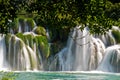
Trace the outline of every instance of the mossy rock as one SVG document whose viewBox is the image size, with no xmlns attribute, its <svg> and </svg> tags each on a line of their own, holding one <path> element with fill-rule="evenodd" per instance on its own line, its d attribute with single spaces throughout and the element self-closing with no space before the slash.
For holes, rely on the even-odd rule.
<svg viewBox="0 0 120 80">
<path fill-rule="evenodd" d="M 24 37 L 23 33 L 17 33 L 16 36 L 24 41 Z"/>
<path fill-rule="evenodd" d="M 39 26 L 34 30 L 34 34 L 35 32 L 36 34 L 46 36 L 46 29 L 45 31 L 44 27 Z"/>
<path fill-rule="evenodd" d="M 31 34 L 29 34 L 17 33 L 16 36 L 24 41 L 25 44 L 29 46 L 33 49 L 34 44 L 33 46 L 33 40 L 34 36 Z"/>
<path fill-rule="evenodd" d="M 34 20 L 31 18 L 27 18 L 26 23 L 27 21 L 28 26 L 29 26 L 33 29 L 35 25 Z"/>
<path fill-rule="evenodd" d="M 50 54 L 50 48 L 48 42 L 48 40 L 46 36 L 39 35 L 35 36 L 33 34 L 29 34 L 17 33 L 16 36 L 24 41 L 25 44 L 29 46 L 33 49 L 34 47 L 34 43 L 36 43 L 36 47 L 38 47 L 42 53 L 44 57 L 48 58 Z"/>
<path fill-rule="evenodd" d="M 11 37 L 11 34 L 6 34 L 5 39 L 5 43 L 8 44 Z"/>
<path fill-rule="evenodd" d="M 19 25 L 19 18 L 17 18 L 14 20 L 15 26 L 15 28 L 18 28 L 19 27 L 18 23 Z"/>
<path fill-rule="evenodd" d="M 36 36 L 34 39 L 34 41 L 37 45 L 41 51 L 44 57 L 48 58 L 50 54 L 50 50 L 47 38 L 46 36 Z"/>
<path fill-rule="evenodd" d="M 120 31 L 118 30 L 112 30 L 112 34 L 114 37 L 117 43 L 120 43 Z"/>
<path fill-rule="evenodd" d="M 24 36 L 25 41 L 24 39 L 25 44 L 29 45 L 33 50 L 34 45 L 33 44 L 33 40 L 34 36 L 31 34 L 27 34 L 25 35 Z"/>
</svg>

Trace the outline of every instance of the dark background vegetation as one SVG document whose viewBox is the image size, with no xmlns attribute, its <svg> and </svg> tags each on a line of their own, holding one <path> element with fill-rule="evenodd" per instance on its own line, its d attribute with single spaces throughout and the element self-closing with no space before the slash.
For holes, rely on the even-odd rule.
<svg viewBox="0 0 120 80">
<path fill-rule="evenodd" d="M 74 27 L 77 25 L 82 25 L 81 30 L 85 27 L 88 26 L 90 30 L 91 33 L 104 33 L 110 29 L 111 29 L 111 26 L 114 25 L 118 26 L 120 25 L 119 20 L 120 22 L 120 5 L 119 0 L 0 0 L 0 33 L 5 33 L 5 34 L 10 32 L 10 28 L 13 27 L 16 18 L 22 16 L 26 17 L 30 17 L 34 19 L 38 26 L 39 25 L 49 29 L 54 32 L 57 32 L 58 35 L 56 36 L 61 36 L 61 31 L 65 32 L 70 30 L 70 28 Z M 52 35 L 54 35 L 53 32 Z M 64 41 L 64 38 L 63 39 Z"/>
</svg>

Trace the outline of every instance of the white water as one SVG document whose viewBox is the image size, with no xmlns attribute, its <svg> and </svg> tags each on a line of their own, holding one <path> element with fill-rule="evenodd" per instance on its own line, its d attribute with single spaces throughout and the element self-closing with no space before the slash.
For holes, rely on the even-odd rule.
<svg viewBox="0 0 120 80">
<path fill-rule="evenodd" d="M 6 48 L 5 37 L 4 37 L 5 35 L 1 36 L 0 37 L 0 57 L 1 55 L 0 62 L 0 69 L 16 70 L 37 70 L 37 57 L 35 52 L 34 54 L 34 51 L 28 46 L 26 46 L 22 40 L 14 36 L 12 36 L 9 42 L 8 50 L 6 53 Z"/>
<path fill-rule="evenodd" d="M 105 55 L 103 61 L 102 62 L 97 69 L 98 70 L 104 71 L 107 72 L 120 72 L 120 45 L 114 45 L 116 46 L 112 46 L 107 48 L 105 53 L 107 54 Z"/>
<path fill-rule="evenodd" d="M 60 68 L 57 70 L 68 71 L 82 71 L 95 70 L 101 61 L 103 57 L 105 49 L 105 47 L 101 40 L 97 39 L 92 37 L 92 35 L 90 35 L 88 30 L 87 29 L 86 27 L 82 32 L 79 28 L 80 27 L 76 27 L 71 33 L 68 40 L 67 46 L 60 52 L 59 52 L 57 56 L 58 60 L 59 66 L 55 66 Z"/>
<path fill-rule="evenodd" d="M 101 35 L 93 37 L 93 36 L 89 34 L 89 32 L 86 27 L 82 32 L 79 28 L 80 27 L 76 27 L 71 33 L 69 36 L 67 46 L 58 53 L 55 57 L 55 59 L 50 66 L 50 70 L 53 70 L 55 69 L 59 71 L 88 71 L 95 70 L 107 72 L 120 72 L 120 45 L 115 45 L 116 43 L 116 41 L 113 35 L 111 29 L 106 35 Z M 52 65 L 53 65 L 54 68 L 56 64 L 56 68 L 52 69 L 51 69 Z M 118 28 L 116 29 L 116 27 L 113 27 L 113 29 L 119 30 Z M 112 45 L 114 46 L 109 47 L 106 49 L 107 46 L 109 46 Z"/>
<path fill-rule="evenodd" d="M 60 52 L 55 55 L 55 58 L 52 63 L 49 63 L 49 70 L 66 71 L 95 71 L 93 70 L 108 72 L 120 72 L 120 46 L 116 41 L 113 35 L 112 34 L 112 30 L 110 30 L 107 34 L 103 35 L 96 35 L 94 36 L 89 33 L 88 28 L 86 28 L 82 31 L 79 29 L 80 27 L 81 26 L 74 28 L 70 33 L 67 44 Z M 14 35 L 11 36 L 8 45 L 6 45 L 5 38 L 6 35 L 0 35 L 0 57 L 1 55 L 0 62 L 0 70 L 6 70 L 4 69 L 10 70 L 21 71 L 40 70 L 44 70 L 45 65 L 44 64 L 44 60 L 39 49 L 38 48 L 39 44 L 38 46 L 36 43 L 33 43 L 33 48 L 31 48 L 29 42 L 26 42 L 29 44 L 27 45 L 19 38 L 18 38 Z M 26 26 L 22 26 L 23 25 L 19 24 L 18 32 L 25 32 L 24 35 L 28 35 L 29 34 L 35 36 L 37 36 L 37 34 L 34 34 L 29 28 L 28 24 L 24 23 L 25 25 Z M 113 27 L 114 30 L 119 30 L 119 28 Z M 25 28 L 23 29 L 22 27 L 23 27 Z"/>
<path fill-rule="evenodd" d="M 18 32 L 21 33 L 19 32 L 25 33 L 23 32 L 28 32 L 32 31 L 36 26 L 36 24 L 33 19 L 33 22 L 34 26 L 30 26 L 29 25 L 27 22 L 26 18 L 21 24 L 19 21 L 18 26 Z M 31 28 L 33 27 L 33 29 Z"/>
<path fill-rule="evenodd" d="M 6 58 L 5 54 L 6 56 L 6 50 L 5 39 L 4 35 L 0 35 L 0 70 L 6 70 L 7 68 L 7 63 L 5 59 Z M 5 62 L 4 63 L 4 61 L 5 61 Z"/>
</svg>

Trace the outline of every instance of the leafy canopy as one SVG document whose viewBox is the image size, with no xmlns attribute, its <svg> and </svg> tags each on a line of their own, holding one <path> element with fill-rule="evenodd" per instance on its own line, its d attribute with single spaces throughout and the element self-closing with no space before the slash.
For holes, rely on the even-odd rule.
<svg viewBox="0 0 120 80">
<path fill-rule="evenodd" d="M 36 18 L 35 18 L 38 25 L 41 25 L 49 28 L 60 29 L 65 28 L 62 26 L 68 26 L 68 28 L 70 28 L 80 24 L 84 26 L 81 27 L 82 30 L 85 26 L 88 26 L 90 30 L 91 33 L 104 33 L 111 28 L 115 21 L 118 24 L 119 16 L 116 21 L 116 17 L 120 14 L 116 14 L 120 11 L 116 9 L 120 8 L 118 7 L 114 7 L 117 5 L 112 3 L 107 0 L 0 0 L 0 8 L 1 6 L 0 15 L 1 19 L 0 20 L 0 33 L 5 33 L 9 32 L 9 27 L 10 29 L 9 23 L 10 25 L 10 19 L 13 23 L 14 20 L 21 11 L 24 10 L 28 15 L 28 13 L 35 14 L 33 13 L 37 14 Z M 109 10 L 108 5 L 112 4 L 111 5 L 111 7 Z M 113 17 L 112 13 L 115 12 L 115 14 Z"/>
</svg>

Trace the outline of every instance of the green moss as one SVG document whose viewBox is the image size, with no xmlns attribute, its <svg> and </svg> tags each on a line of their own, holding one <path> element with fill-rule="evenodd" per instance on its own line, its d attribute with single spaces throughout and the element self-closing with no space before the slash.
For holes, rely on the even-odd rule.
<svg viewBox="0 0 120 80">
<path fill-rule="evenodd" d="M 24 47 L 23 46 L 23 42 L 25 42 L 25 38 L 23 34 L 24 33 L 17 33 L 16 36 L 21 39 L 19 43 L 20 44 L 20 48 Z"/>
<path fill-rule="evenodd" d="M 36 34 L 46 36 L 46 31 L 43 27 L 39 26 L 33 31 L 36 33 Z"/>
<path fill-rule="evenodd" d="M 50 50 L 49 45 L 47 39 L 47 37 L 45 36 L 36 36 L 34 40 L 37 44 L 38 47 L 40 47 L 40 49 L 43 55 L 47 58 L 48 58 L 50 54 Z"/>
<path fill-rule="evenodd" d="M 16 36 L 24 41 L 25 44 L 29 46 L 33 49 L 34 45 L 33 44 L 33 40 L 34 36 L 31 34 L 27 34 L 23 35 L 23 33 L 17 33 Z"/>
<path fill-rule="evenodd" d="M 25 43 L 21 40 L 20 39 L 19 44 L 20 49 L 24 48 L 23 47 L 23 43 Z"/>
<path fill-rule="evenodd" d="M 48 58 L 50 54 L 50 48 L 49 47 L 48 41 L 46 36 L 41 36 L 40 34 L 39 36 L 33 36 L 32 34 L 25 34 L 24 36 L 22 33 L 18 33 L 16 34 L 17 37 L 21 38 L 24 42 L 27 45 L 30 46 L 31 48 L 34 49 L 34 43 L 36 43 L 36 47 L 38 47 L 41 51 L 43 55 L 44 55 L 45 57 Z M 36 52 L 39 53 L 39 52 Z M 38 50 L 37 50 L 38 51 Z"/>
<path fill-rule="evenodd" d="M 5 39 L 6 47 L 8 50 L 10 40 L 11 38 L 11 34 L 6 34 Z"/>
<path fill-rule="evenodd" d="M 14 20 L 15 24 L 15 28 L 18 28 L 19 27 L 18 22 L 19 24 L 19 18 L 17 18 Z"/>
<path fill-rule="evenodd" d="M 24 40 L 25 44 L 29 45 L 33 50 L 34 45 L 33 44 L 33 40 L 34 36 L 31 34 L 26 34 L 28 35 L 24 35 L 25 42 Z"/>
<path fill-rule="evenodd" d="M 17 33 L 16 36 L 24 41 L 24 37 L 23 33 Z"/>
<path fill-rule="evenodd" d="M 35 25 L 34 20 L 31 18 L 27 18 L 26 23 L 27 21 L 28 26 L 29 26 L 33 29 Z"/>
<path fill-rule="evenodd" d="M 118 30 L 112 30 L 112 33 L 117 43 L 120 43 L 120 31 Z"/>
</svg>

